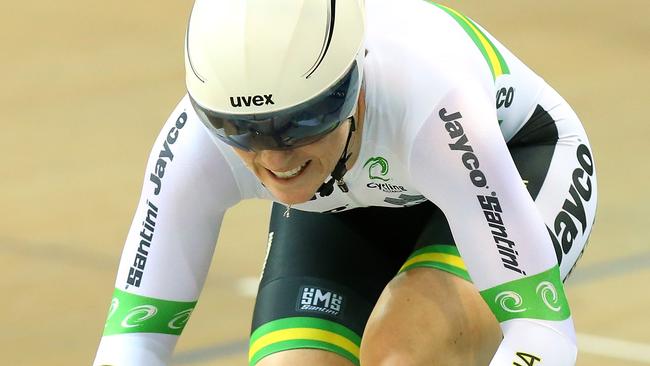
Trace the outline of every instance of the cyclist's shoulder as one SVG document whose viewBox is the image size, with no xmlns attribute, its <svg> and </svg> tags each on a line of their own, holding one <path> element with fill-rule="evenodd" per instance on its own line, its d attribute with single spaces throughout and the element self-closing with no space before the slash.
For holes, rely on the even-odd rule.
<svg viewBox="0 0 650 366">
<path fill-rule="evenodd" d="M 367 25 L 366 46 L 370 54 L 375 52 L 375 57 L 381 59 L 386 72 L 394 72 L 404 78 L 433 79 L 426 82 L 436 81 L 433 87 L 444 86 L 444 81 L 449 80 L 452 84 L 457 85 L 466 80 L 477 80 L 494 89 L 494 82 L 500 75 L 508 73 L 507 62 L 513 61 L 509 51 L 492 35 L 477 22 L 457 10 L 426 0 L 407 0 L 399 1 L 378 0 L 367 2 Z"/>
<path fill-rule="evenodd" d="M 367 15 L 367 32 L 366 43 L 369 78 L 376 80 L 376 85 L 388 95 L 403 94 L 412 103 L 422 99 L 430 103 L 447 94 L 452 89 L 479 86 L 493 95 L 495 77 L 487 63 L 482 50 L 474 40 L 476 35 L 468 30 L 467 23 L 471 21 L 453 10 L 425 0 L 405 0 L 401 2 L 378 0 L 368 2 Z"/>
<path fill-rule="evenodd" d="M 479 24 L 462 13 L 452 8 L 426 0 L 402 0 L 398 1 L 384 0 L 367 1 L 366 11 L 367 23 L 366 30 L 368 39 L 378 38 L 398 43 L 402 45 L 417 47 L 422 50 L 434 49 L 439 56 L 451 51 L 459 51 L 458 47 L 451 46 L 465 43 L 469 34 L 471 43 L 474 37 L 481 41 L 479 33 L 484 31 Z"/>
<path fill-rule="evenodd" d="M 432 19 L 432 17 L 443 16 L 444 13 L 452 9 L 429 0 L 402 0 L 398 1 L 390 0 L 371 0 L 366 2 L 366 13 L 369 25 L 374 21 L 377 21 L 382 18 L 391 21 L 396 24 L 408 24 L 418 26 L 420 21 L 424 21 Z"/>
</svg>

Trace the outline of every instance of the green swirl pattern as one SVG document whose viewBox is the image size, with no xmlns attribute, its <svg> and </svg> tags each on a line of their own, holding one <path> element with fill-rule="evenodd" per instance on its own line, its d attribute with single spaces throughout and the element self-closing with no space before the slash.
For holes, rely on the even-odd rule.
<svg viewBox="0 0 650 366">
<path fill-rule="evenodd" d="M 183 302 L 171 301 L 136 295 L 115 289 L 104 330 L 104 335 L 111 335 L 129 333 L 158 333 L 165 334 L 180 335 L 188 320 L 197 302 Z"/>
<path fill-rule="evenodd" d="M 561 280 L 558 265 L 547 271 L 513 281 L 482 291 L 481 295 L 500 322 L 516 318 L 525 318 L 558 321 L 567 319 L 571 314 Z"/>
</svg>

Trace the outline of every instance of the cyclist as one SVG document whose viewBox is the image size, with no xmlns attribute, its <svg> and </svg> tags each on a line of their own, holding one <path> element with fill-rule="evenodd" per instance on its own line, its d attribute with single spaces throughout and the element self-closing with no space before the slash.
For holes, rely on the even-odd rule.
<svg viewBox="0 0 650 366">
<path fill-rule="evenodd" d="M 124 248 L 107 322 L 94 365 L 166 365 L 201 292 L 224 213 L 241 200 L 258 197 L 274 201 L 269 232 L 269 252 L 257 294 L 249 351 L 250 365 L 574 365 L 577 353 L 574 326 L 562 284 L 583 251 L 594 221 L 597 189 L 594 161 L 585 131 L 572 109 L 556 92 L 477 23 L 451 8 L 422 0 L 327 0 L 196 0 L 190 17 L 185 44 L 187 94 L 180 102 L 158 136 L 148 162 L 141 199 Z"/>
</svg>

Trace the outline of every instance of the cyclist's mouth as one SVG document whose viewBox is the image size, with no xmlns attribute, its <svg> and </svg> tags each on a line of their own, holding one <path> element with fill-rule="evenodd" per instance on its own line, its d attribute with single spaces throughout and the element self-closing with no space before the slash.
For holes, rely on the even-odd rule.
<svg viewBox="0 0 650 366">
<path fill-rule="evenodd" d="M 267 170 L 272 173 L 274 177 L 285 180 L 293 178 L 298 176 L 306 168 L 311 161 L 312 160 L 309 160 L 295 168 L 285 171 L 276 171 L 268 169 Z"/>
</svg>

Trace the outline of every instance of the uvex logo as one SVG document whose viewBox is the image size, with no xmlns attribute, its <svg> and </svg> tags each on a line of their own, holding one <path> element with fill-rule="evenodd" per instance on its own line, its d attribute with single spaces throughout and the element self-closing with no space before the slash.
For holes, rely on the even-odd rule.
<svg viewBox="0 0 650 366">
<path fill-rule="evenodd" d="M 263 95 L 245 96 L 230 97 L 230 102 L 233 107 L 240 107 L 244 106 L 248 107 L 252 105 L 259 106 L 271 104 L 275 104 L 272 99 L 272 94 L 267 94 Z"/>
</svg>

